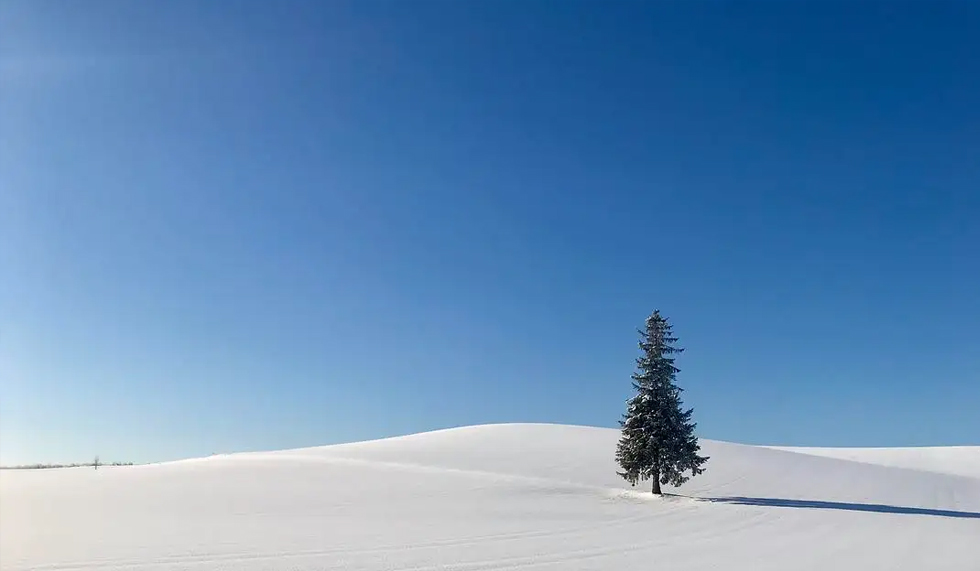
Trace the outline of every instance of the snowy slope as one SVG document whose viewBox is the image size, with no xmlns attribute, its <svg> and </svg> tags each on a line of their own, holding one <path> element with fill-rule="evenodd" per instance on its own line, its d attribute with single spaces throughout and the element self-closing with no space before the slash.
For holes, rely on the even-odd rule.
<svg viewBox="0 0 980 571">
<path fill-rule="evenodd" d="M 614 473 L 615 430 L 552 425 L 490 425 L 447 430 L 371 442 L 275 452 L 238 454 L 147 466 L 0 472 L 0 567 L 3 571 L 127 569 L 343 570 L 618 570 L 900 570 L 980 570 L 980 472 L 970 468 L 978 448 L 954 448 L 938 454 L 909 452 L 891 456 L 858 450 L 822 453 L 702 441 L 711 458 L 707 472 L 676 491 L 679 495 L 655 500 L 644 490 L 632 490 Z"/>
<path fill-rule="evenodd" d="M 980 472 L 980 446 L 951 446 L 945 447 L 885 448 L 829 448 L 807 447 L 772 447 L 782 450 L 894 467 L 929 471 L 948 474 L 977 477 Z"/>
</svg>

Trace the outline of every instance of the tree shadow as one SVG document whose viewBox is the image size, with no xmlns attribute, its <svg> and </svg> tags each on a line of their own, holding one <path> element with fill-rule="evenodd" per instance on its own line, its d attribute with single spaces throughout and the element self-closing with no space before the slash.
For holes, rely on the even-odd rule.
<svg viewBox="0 0 980 571">
<path fill-rule="evenodd" d="M 751 497 L 725 497 L 697 498 L 703 501 L 741 505 L 817 509 L 845 510 L 851 511 L 915 515 L 922 515 L 953 518 L 980 519 L 980 512 L 961 511 L 900 506 L 880 504 L 854 503 L 813 500 L 801 500 L 777 498 Z"/>
</svg>

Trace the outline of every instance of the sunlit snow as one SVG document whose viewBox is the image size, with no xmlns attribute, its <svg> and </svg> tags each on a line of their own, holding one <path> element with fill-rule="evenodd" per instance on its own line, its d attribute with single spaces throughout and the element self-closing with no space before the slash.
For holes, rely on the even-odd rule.
<svg viewBox="0 0 980 571">
<path fill-rule="evenodd" d="M 664 498 L 651 497 L 648 486 L 633 489 L 617 476 L 613 457 L 617 430 L 569 426 L 517 424 L 470 427 L 354 444 L 273 452 L 236 454 L 144 466 L 0 471 L 0 568 L 4 571 L 48 570 L 402 570 L 656 570 L 980 570 L 980 446 L 937 449 L 781 449 L 702 440 L 703 451 L 711 457 L 706 472 Z"/>
</svg>

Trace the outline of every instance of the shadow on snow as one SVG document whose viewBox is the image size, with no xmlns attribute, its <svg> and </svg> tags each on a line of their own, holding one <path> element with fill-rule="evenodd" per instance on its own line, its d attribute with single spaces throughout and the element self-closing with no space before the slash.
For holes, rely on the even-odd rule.
<svg viewBox="0 0 980 571">
<path fill-rule="evenodd" d="M 714 497 L 712 498 L 697 498 L 703 501 L 728 504 L 760 506 L 815 509 L 825 509 L 867 512 L 933 516 L 955 518 L 980 519 L 980 512 L 961 511 L 875 504 L 838 502 L 814 500 L 800 500 L 777 498 L 751 497 Z"/>
</svg>

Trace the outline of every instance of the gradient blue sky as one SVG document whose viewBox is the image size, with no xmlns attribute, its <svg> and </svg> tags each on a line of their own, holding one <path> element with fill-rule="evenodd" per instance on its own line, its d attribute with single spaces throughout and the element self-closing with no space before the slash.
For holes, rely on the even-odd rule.
<svg viewBox="0 0 980 571">
<path fill-rule="evenodd" d="M 979 3 L 638 2 L 137 2 L 5 0 L 0 6 L 0 462 L 168 459 L 219 452 L 317 445 L 475 423 L 533 421 L 615 426 L 629 395 L 637 328 L 655 307 L 671 318 L 685 348 L 679 379 L 704 437 L 754 443 L 821 445 L 980 444 L 980 8 Z"/>
</svg>

